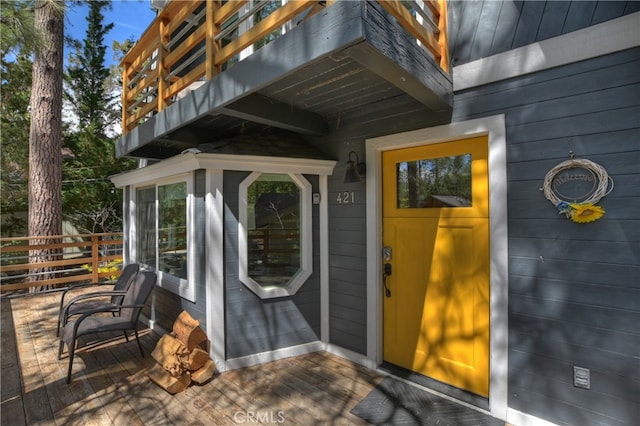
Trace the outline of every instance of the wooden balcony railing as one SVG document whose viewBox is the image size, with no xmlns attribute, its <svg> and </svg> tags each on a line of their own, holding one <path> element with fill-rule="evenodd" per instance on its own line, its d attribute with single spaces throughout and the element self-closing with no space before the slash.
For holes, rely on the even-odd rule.
<svg viewBox="0 0 640 426">
<path fill-rule="evenodd" d="M 164 8 L 121 62 L 123 87 L 122 104 L 122 133 L 126 133 L 175 101 L 180 92 L 198 80 L 208 80 L 223 71 L 246 55 L 284 33 L 293 26 L 293 22 L 306 19 L 324 7 L 331 7 L 335 0 L 324 2 L 304 0 L 291 0 L 278 7 L 273 6 L 275 2 L 267 0 L 257 1 L 235 0 L 224 3 L 218 0 L 182 1 L 173 0 Z M 403 1 L 389 0 L 379 0 L 380 4 L 429 52 L 444 71 L 449 73 L 449 60 L 447 51 L 446 0 Z"/>
<path fill-rule="evenodd" d="M 123 244 L 122 233 L 103 233 L 99 234 L 67 235 L 61 236 L 0 238 L 0 292 L 19 291 L 37 287 L 58 287 L 81 282 L 95 283 L 114 280 L 120 273 L 118 265 L 122 260 L 122 250 Z"/>
</svg>

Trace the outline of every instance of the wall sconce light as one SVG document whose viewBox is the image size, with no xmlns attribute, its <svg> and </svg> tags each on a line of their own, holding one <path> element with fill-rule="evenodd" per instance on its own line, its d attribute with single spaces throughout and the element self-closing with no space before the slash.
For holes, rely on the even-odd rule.
<svg viewBox="0 0 640 426">
<path fill-rule="evenodd" d="M 345 174 L 344 178 L 343 183 L 361 182 L 363 177 L 366 173 L 366 166 L 364 162 L 359 162 L 359 160 L 356 151 L 350 151 L 348 157 Z M 355 161 L 351 158 L 355 155 Z"/>
</svg>

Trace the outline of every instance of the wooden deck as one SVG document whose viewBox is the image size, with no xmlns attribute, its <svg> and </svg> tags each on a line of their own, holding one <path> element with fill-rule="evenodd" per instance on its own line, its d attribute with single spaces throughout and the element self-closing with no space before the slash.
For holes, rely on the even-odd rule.
<svg viewBox="0 0 640 426">
<path fill-rule="evenodd" d="M 383 374 L 325 352 L 313 353 L 219 374 L 205 385 L 193 385 L 183 392 L 172 396 L 151 381 L 144 372 L 156 363 L 151 356 L 141 357 L 134 339 L 127 343 L 121 334 L 104 335 L 101 342 L 82 341 L 75 358 L 71 385 L 65 383 L 68 359 L 57 360 L 58 341 L 55 332 L 60 293 L 1 299 L 1 425 L 213 425 L 242 424 L 341 425 L 359 425 L 368 423 L 350 412 L 358 405 L 356 412 L 378 424 L 392 424 L 395 419 L 404 424 L 475 426 L 502 426 L 506 424 L 479 411 L 444 399 L 411 385 L 397 392 L 384 390 L 385 386 L 402 386 L 401 382 L 384 380 Z M 143 327 L 140 336 L 146 354 L 153 350 L 160 336 Z"/>
<path fill-rule="evenodd" d="M 220 374 L 207 384 L 191 386 L 184 392 L 172 396 L 150 381 L 143 372 L 155 362 L 149 355 L 142 359 L 135 342 L 125 343 L 123 335 L 115 335 L 105 344 L 89 345 L 78 350 L 74 364 L 72 383 L 66 386 L 65 378 L 68 359 L 57 360 L 58 341 L 55 335 L 55 319 L 60 294 L 45 295 L 2 300 L 2 394 L 1 425 L 121 425 L 195 425 L 255 423 L 318 424 L 367 424 L 348 412 L 382 380 L 382 375 L 327 353 L 315 353 Z M 159 337 L 147 329 L 140 334 L 146 352 L 150 353 Z"/>
</svg>

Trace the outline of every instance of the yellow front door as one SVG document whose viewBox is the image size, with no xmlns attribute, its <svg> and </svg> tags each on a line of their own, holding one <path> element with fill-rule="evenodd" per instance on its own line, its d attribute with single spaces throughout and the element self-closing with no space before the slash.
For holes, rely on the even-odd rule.
<svg viewBox="0 0 640 426">
<path fill-rule="evenodd" d="M 455 141 L 383 152 L 383 237 L 388 275 L 385 279 L 384 314 L 384 361 L 404 367 L 453 386 L 487 397 L 489 393 L 489 245 L 487 137 Z"/>
</svg>

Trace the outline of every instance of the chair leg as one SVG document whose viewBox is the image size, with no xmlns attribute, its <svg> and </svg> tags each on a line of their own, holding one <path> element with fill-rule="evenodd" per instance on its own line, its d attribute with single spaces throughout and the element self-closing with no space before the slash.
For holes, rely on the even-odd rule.
<svg viewBox="0 0 640 426">
<path fill-rule="evenodd" d="M 134 330 L 136 341 L 137 343 L 142 357 L 145 358 L 144 353 L 140 343 L 137 329 Z"/>
<path fill-rule="evenodd" d="M 62 339 L 61 338 L 59 345 L 58 360 L 61 360 L 62 358 L 62 354 L 64 347 L 64 343 Z"/>
<path fill-rule="evenodd" d="M 125 329 L 123 332 L 123 333 L 127 343 L 129 342 L 128 335 Z"/>
<path fill-rule="evenodd" d="M 74 335 L 74 339 L 71 345 L 69 345 L 69 360 L 67 376 L 66 381 L 67 384 L 70 384 L 71 380 L 72 368 L 75 350 L 76 344 L 75 337 Z"/>
</svg>

